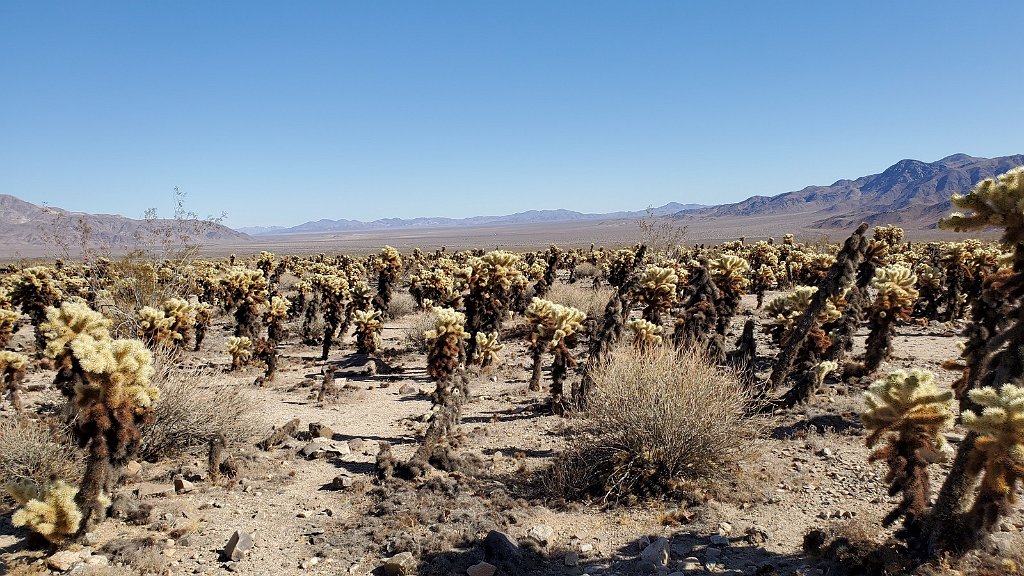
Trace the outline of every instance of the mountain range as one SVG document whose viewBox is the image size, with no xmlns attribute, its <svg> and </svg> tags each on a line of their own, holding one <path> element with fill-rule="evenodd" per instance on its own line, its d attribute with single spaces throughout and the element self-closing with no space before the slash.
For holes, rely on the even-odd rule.
<svg viewBox="0 0 1024 576">
<path fill-rule="evenodd" d="M 809 186 L 800 190 L 769 197 L 753 196 L 740 202 L 712 207 L 694 212 L 691 216 L 704 218 L 765 216 L 785 214 L 807 223 L 809 228 L 847 228 L 864 221 L 874 224 L 900 224 L 908 228 L 934 227 L 936 221 L 951 212 L 950 198 L 953 193 L 967 193 L 981 180 L 996 176 L 1014 167 L 1024 165 L 1024 154 L 992 158 L 982 158 L 961 154 L 955 154 L 930 163 L 908 159 L 902 160 L 878 174 L 863 176 L 853 180 L 839 180 L 828 186 Z"/>
<path fill-rule="evenodd" d="M 772 196 L 753 196 L 740 202 L 715 206 L 673 203 L 646 210 L 593 214 L 564 210 L 532 210 L 504 216 L 482 216 L 458 219 L 441 217 L 404 219 L 390 218 L 368 222 L 324 219 L 291 227 L 260 227 L 235 230 L 213 223 L 203 226 L 203 242 L 245 244 L 255 241 L 252 236 L 289 236 L 339 232 L 409 230 L 621 220 L 652 216 L 699 222 L 713 230 L 716 222 L 730 222 L 733 226 L 748 219 L 781 222 L 787 227 L 809 229 L 848 229 L 865 220 L 871 224 L 898 224 L 909 230 L 933 228 L 938 219 L 950 212 L 950 198 L 953 193 L 966 193 L 980 181 L 1024 164 L 1024 155 L 984 158 L 955 154 L 930 163 L 908 159 L 897 162 L 880 173 L 849 180 L 843 179 L 826 186 L 809 186 L 800 190 Z M 91 242 L 99 245 L 129 247 L 139 244 L 139 238 L 155 238 L 154 233 L 174 220 L 137 220 L 118 215 L 81 213 L 29 203 L 10 195 L 0 194 L 0 242 L 7 248 L 50 246 L 56 240 L 76 245 L 75 231 L 82 221 L 88 226 Z"/>
<path fill-rule="evenodd" d="M 456 219 L 443 217 L 422 217 L 410 219 L 390 218 L 376 220 L 369 222 L 342 219 L 338 220 L 322 219 L 291 227 L 256 227 L 240 228 L 239 231 L 253 235 L 278 235 L 419 228 L 471 227 L 520 224 L 535 224 L 549 222 L 572 222 L 592 220 L 610 220 L 636 218 L 648 215 L 657 217 L 674 215 L 706 207 L 698 204 L 683 204 L 672 202 L 660 207 L 637 211 L 623 211 L 608 213 L 582 213 L 565 209 L 549 210 L 530 210 L 509 215 L 493 216 L 480 216 Z"/>
</svg>

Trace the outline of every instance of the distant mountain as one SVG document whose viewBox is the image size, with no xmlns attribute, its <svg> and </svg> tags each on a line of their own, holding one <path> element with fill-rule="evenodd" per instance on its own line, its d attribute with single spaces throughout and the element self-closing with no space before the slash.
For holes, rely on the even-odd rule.
<svg viewBox="0 0 1024 576">
<path fill-rule="evenodd" d="M 679 217 L 738 217 L 788 215 L 809 223 L 810 228 L 847 228 L 862 221 L 874 224 L 896 223 L 922 227 L 933 227 L 936 220 L 950 211 L 950 198 L 953 193 L 967 193 L 981 180 L 995 176 L 1017 166 L 1024 165 L 1024 154 L 987 159 L 958 153 L 928 164 L 917 160 L 901 160 L 880 173 L 851 180 L 840 180 L 829 186 L 809 186 L 801 190 L 769 197 L 753 196 L 743 201 L 680 214 Z"/>
<path fill-rule="evenodd" d="M 244 228 L 240 230 L 253 235 L 280 235 L 400 229 L 485 226 L 517 224 L 528 224 L 635 218 L 647 216 L 647 210 L 592 214 L 561 209 L 557 210 L 533 210 L 502 216 L 479 216 L 459 219 L 440 217 L 424 217 L 409 219 L 392 218 L 380 219 L 369 222 L 344 219 L 335 220 L 323 219 L 285 228 L 276 226 Z M 698 204 L 682 204 L 674 202 L 649 210 L 653 216 L 666 216 L 706 207 Z"/>
<path fill-rule="evenodd" d="M 174 220 L 158 219 L 152 221 L 131 219 L 120 215 L 96 214 L 69 211 L 54 207 L 36 205 L 7 194 L 0 194 L 0 242 L 7 247 L 50 245 L 56 238 L 68 242 L 73 248 L 80 241 L 76 236 L 80 220 L 87 225 L 91 244 L 120 248 L 138 245 L 137 236 L 146 237 L 147 227 L 153 230 L 175 224 Z M 219 224 L 204 224 L 202 242 L 247 241 L 251 237 Z"/>
</svg>

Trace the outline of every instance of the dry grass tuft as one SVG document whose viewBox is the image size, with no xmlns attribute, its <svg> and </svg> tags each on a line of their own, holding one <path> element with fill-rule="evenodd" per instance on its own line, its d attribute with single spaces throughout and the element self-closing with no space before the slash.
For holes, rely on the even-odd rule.
<svg viewBox="0 0 1024 576">
<path fill-rule="evenodd" d="M 561 305 L 574 307 L 585 312 L 588 318 L 600 318 L 613 292 L 613 288 L 606 286 L 595 289 L 587 283 L 568 284 L 561 282 L 555 282 L 551 287 L 545 299 Z"/>
<path fill-rule="evenodd" d="M 428 350 L 427 340 L 424 333 L 435 328 L 436 320 L 435 313 L 429 311 L 422 311 L 406 317 L 404 321 L 407 325 L 402 336 L 403 343 L 412 351 L 421 354 L 426 354 Z"/>
<path fill-rule="evenodd" d="M 388 311 L 391 319 L 396 319 L 404 317 L 415 312 L 417 309 L 416 300 L 407 292 L 403 292 L 396 291 L 393 295 L 388 307 Z"/>
<path fill-rule="evenodd" d="M 67 428 L 59 424 L 50 424 L 22 417 L 0 418 L 0 486 L 13 480 L 31 480 L 41 484 L 51 479 L 59 479 L 76 485 L 82 477 L 84 458 L 84 453 L 78 449 Z M 6 492 L 0 490 L 0 494 L 6 496 Z"/>
<path fill-rule="evenodd" d="M 244 383 L 232 381 L 224 382 L 224 377 L 208 367 L 193 365 L 176 365 L 171 359 L 160 359 L 154 383 L 160 390 L 161 397 L 155 408 L 155 421 L 143 428 L 141 458 L 152 461 L 207 449 L 210 439 L 223 434 L 228 446 L 252 443 L 263 427 L 258 414 L 258 408 Z"/>
<path fill-rule="evenodd" d="M 610 356 L 609 360 L 594 373 L 595 389 L 587 411 L 575 414 L 576 430 L 570 435 L 566 451 L 552 467 L 553 488 L 570 497 L 592 497 L 606 502 L 633 501 L 640 498 L 690 490 L 696 483 L 721 481 L 739 472 L 738 463 L 753 453 L 765 426 L 765 420 L 747 416 L 751 398 L 734 371 L 716 366 L 697 350 L 658 346 L 644 354 L 627 345 L 620 345 Z"/>
</svg>

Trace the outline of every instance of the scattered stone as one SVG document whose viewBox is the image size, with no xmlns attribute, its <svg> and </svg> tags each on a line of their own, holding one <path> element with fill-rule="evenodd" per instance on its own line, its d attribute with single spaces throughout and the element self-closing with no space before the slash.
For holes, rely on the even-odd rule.
<svg viewBox="0 0 1024 576">
<path fill-rule="evenodd" d="M 348 441 L 348 446 L 352 452 L 361 453 L 367 449 L 368 444 L 369 443 L 361 439 L 357 438 Z"/>
<path fill-rule="evenodd" d="M 485 562 L 481 562 L 468 568 L 466 572 L 468 576 L 492 576 L 497 572 L 497 567 L 492 564 Z"/>
<path fill-rule="evenodd" d="M 547 547 L 554 543 L 555 538 L 554 529 L 546 525 L 537 525 L 530 528 L 527 532 L 526 536 L 534 540 L 542 546 Z"/>
<path fill-rule="evenodd" d="M 571 553 L 566 554 L 564 558 L 564 564 L 569 567 L 573 567 L 578 566 L 580 559 L 577 553 L 569 552 Z"/>
<path fill-rule="evenodd" d="M 746 542 L 755 546 L 761 545 L 767 542 L 770 536 L 764 528 L 757 526 L 752 526 L 745 531 L 745 538 Z"/>
<path fill-rule="evenodd" d="M 175 492 L 179 494 L 184 493 L 192 492 L 195 488 L 193 483 L 185 479 L 182 475 L 178 474 L 179 475 L 175 475 L 173 482 Z"/>
<path fill-rule="evenodd" d="M 719 535 L 712 535 L 709 540 L 712 545 L 719 546 L 728 546 L 730 542 L 729 538 Z"/>
<path fill-rule="evenodd" d="M 125 467 L 125 474 L 130 477 L 138 476 L 141 472 L 143 467 L 141 463 L 132 459 Z"/>
<path fill-rule="evenodd" d="M 354 478 L 347 474 L 343 474 L 335 477 L 332 481 L 330 487 L 335 490 L 343 490 L 351 488 L 354 484 Z"/>
<path fill-rule="evenodd" d="M 134 493 L 138 498 L 157 497 L 167 496 L 174 493 L 175 489 L 173 484 L 142 483 L 134 489 Z"/>
<path fill-rule="evenodd" d="M 243 559 L 250 549 L 253 547 L 254 543 L 252 535 L 246 532 L 237 529 L 232 535 L 224 549 L 224 556 L 232 561 L 237 562 Z"/>
<path fill-rule="evenodd" d="M 320 560 L 319 557 L 313 557 L 300 563 L 300 569 L 307 570 L 318 564 Z"/>
<path fill-rule="evenodd" d="M 309 431 L 312 437 L 317 438 L 317 437 L 321 438 L 332 439 L 334 435 L 334 431 L 326 425 L 319 422 L 308 424 Z"/>
<path fill-rule="evenodd" d="M 681 570 L 686 573 L 699 571 L 703 571 L 703 565 L 697 557 L 690 556 L 684 559 L 680 565 Z"/>
<path fill-rule="evenodd" d="M 47 558 L 46 563 L 47 567 L 60 572 L 64 572 L 70 570 L 73 566 L 82 561 L 82 557 L 81 552 L 73 552 L 64 550 L 56 553 Z"/>
<path fill-rule="evenodd" d="M 418 394 L 419 390 L 415 387 L 409 384 L 403 384 L 399 390 L 399 394 L 404 395 L 411 395 Z"/>
<path fill-rule="evenodd" d="M 279 428 L 273 431 L 271 435 L 256 445 L 266 451 L 282 443 L 296 431 L 300 423 L 300 419 L 296 418 Z"/>
<path fill-rule="evenodd" d="M 667 567 L 669 560 L 669 552 L 670 544 L 667 538 L 663 537 L 659 537 L 650 543 L 640 554 L 640 562 L 643 567 L 653 567 L 657 569 Z"/>
<path fill-rule="evenodd" d="M 403 552 L 385 560 L 383 568 L 384 572 L 387 576 L 407 576 L 415 574 L 417 566 L 416 558 L 409 552 Z"/>
<path fill-rule="evenodd" d="M 523 554 L 517 542 L 505 533 L 499 531 L 491 530 L 484 539 L 483 546 L 486 560 L 507 572 L 516 573 L 522 562 Z"/>
</svg>

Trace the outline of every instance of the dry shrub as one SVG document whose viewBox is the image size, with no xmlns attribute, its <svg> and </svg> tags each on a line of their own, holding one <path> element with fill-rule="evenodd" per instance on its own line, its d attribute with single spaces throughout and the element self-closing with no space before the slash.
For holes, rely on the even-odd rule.
<svg viewBox="0 0 1024 576">
<path fill-rule="evenodd" d="M 388 306 L 388 311 L 391 318 L 396 319 L 409 315 L 416 311 L 417 307 L 415 299 L 407 292 L 394 292 Z"/>
<path fill-rule="evenodd" d="M 421 311 L 409 316 L 405 320 L 407 326 L 403 333 L 403 341 L 410 350 L 422 354 L 426 354 L 428 350 L 427 341 L 424 332 L 435 329 L 436 318 L 434 313 L 430 311 Z"/>
<path fill-rule="evenodd" d="M 589 262 L 584 262 L 577 265 L 575 269 L 576 277 L 579 279 L 590 279 L 600 275 L 600 268 L 596 265 Z"/>
<path fill-rule="evenodd" d="M 545 298 L 557 304 L 574 307 L 585 312 L 588 318 L 600 318 L 612 294 L 614 289 L 607 286 L 595 288 L 585 284 L 568 284 L 561 282 L 555 282 L 550 289 Z"/>
<path fill-rule="evenodd" d="M 229 447 L 233 445 L 251 443 L 263 427 L 253 398 L 244 382 L 227 381 L 211 368 L 195 365 L 180 365 L 168 358 L 157 358 L 157 375 L 153 380 L 160 391 L 160 401 L 155 405 L 154 421 L 142 429 L 143 440 L 140 455 L 145 460 L 152 461 L 207 449 L 210 439 L 223 435 Z"/>
<path fill-rule="evenodd" d="M 13 480 L 32 480 L 42 485 L 51 479 L 58 479 L 77 485 L 83 473 L 84 453 L 78 448 L 66 427 L 60 424 L 50 424 L 22 417 L 0 419 L 0 486 Z M 7 495 L 1 489 L 0 494 Z"/>
<path fill-rule="evenodd" d="M 658 346 L 643 354 L 630 345 L 620 345 L 594 373 L 595 390 L 586 411 L 574 414 L 575 430 L 570 434 L 566 451 L 552 467 L 552 487 L 572 498 L 589 497 L 611 502 L 689 491 L 697 484 L 724 480 L 738 472 L 738 463 L 752 454 L 765 427 L 765 420 L 747 416 L 751 399 L 735 371 L 715 365 L 697 350 Z"/>
</svg>

